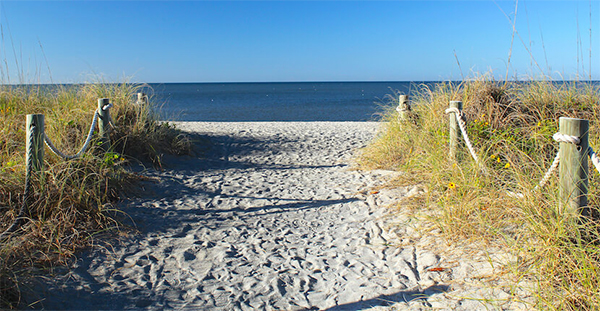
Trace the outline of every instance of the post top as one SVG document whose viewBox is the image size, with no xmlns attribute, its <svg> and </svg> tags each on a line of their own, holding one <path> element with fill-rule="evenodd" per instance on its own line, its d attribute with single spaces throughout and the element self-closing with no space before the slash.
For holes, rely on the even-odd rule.
<svg viewBox="0 0 600 311">
<path fill-rule="evenodd" d="M 559 120 L 572 121 L 589 121 L 585 119 L 576 118 L 566 117 L 559 117 Z"/>
<path fill-rule="evenodd" d="M 453 103 L 462 103 L 462 101 L 450 101 L 451 105 Z"/>
</svg>

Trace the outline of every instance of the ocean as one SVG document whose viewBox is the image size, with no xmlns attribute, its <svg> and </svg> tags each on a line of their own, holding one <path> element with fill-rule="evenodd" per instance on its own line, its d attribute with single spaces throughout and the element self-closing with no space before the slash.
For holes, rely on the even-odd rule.
<svg viewBox="0 0 600 311">
<path fill-rule="evenodd" d="M 386 95 L 399 91 L 403 94 L 407 94 L 422 82 L 294 82 L 292 83 L 178 83 L 150 84 L 147 93 L 152 95 L 155 102 L 161 103 L 160 114 L 162 120 L 177 121 L 374 121 L 383 109 L 381 105 L 385 102 Z"/>
</svg>

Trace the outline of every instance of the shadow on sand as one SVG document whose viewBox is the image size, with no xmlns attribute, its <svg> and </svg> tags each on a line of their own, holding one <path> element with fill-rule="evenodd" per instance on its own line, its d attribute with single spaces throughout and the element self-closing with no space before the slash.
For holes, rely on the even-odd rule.
<svg viewBox="0 0 600 311">
<path fill-rule="evenodd" d="M 379 306 L 390 306 L 396 303 L 408 303 L 412 301 L 423 300 L 434 294 L 441 293 L 448 291 L 450 287 L 446 285 L 435 285 L 422 290 L 415 290 L 401 291 L 394 294 L 387 295 L 383 295 L 370 299 L 336 306 L 326 309 L 327 311 L 358 310 Z M 431 308 L 425 300 L 423 307 L 427 308 Z"/>
<path fill-rule="evenodd" d="M 191 177 L 199 172 L 208 172 L 215 171 L 215 175 L 221 174 L 221 170 L 233 169 L 276 170 L 318 169 L 323 168 L 341 167 L 345 165 L 284 165 L 276 163 L 261 161 L 261 156 L 268 150 L 278 152 L 287 152 L 280 147 L 286 143 L 296 142 L 279 136 L 262 139 L 235 136 L 191 134 L 191 139 L 194 143 L 194 155 L 180 156 L 165 155 L 164 161 L 168 174 L 158 173 L 157 179 L 143 182 L 144 191 L 138 195 L 145 201 L 150 199 L 171 201 L 172 199 L 187 196 L 203 197 L 204 203 L 199 203 L 197 208 L 183 209 L 171 206 L 163 206 L 159 208 L 152 206 L 140 206 L 135 198 L 131 204 L 123 209 L 127 217 L 120 217 L 122 221 L 139 229 L 144 232 L 162 232 L 172 228 L 202 222 L 219 223 L 235 217 L 242 218 L 259 214 L 265 215 L 320 208 L 332 205 L 349 203 L 359 200 L 354 198 L 323 200 L 308 200 L 247 195 L 227 195 L 209 185 L 200 183 L 186 184 L 182 179 L 168 176 L 186 175 Z M 209 203 L 217 196 L 223 199 L 249 199 L 253 201 L 268 201 L 265 205 L 243 207 L 239 206 L 223 209 Z M 230 158 L 238 158 L 251 159 L 247 161 L 229 161 Z M 145 219 L 145 223 L 140 223 L 137 219 Z M 147 172 L 151 175 L 155 175 L 151 170 Z"/>
</svg>

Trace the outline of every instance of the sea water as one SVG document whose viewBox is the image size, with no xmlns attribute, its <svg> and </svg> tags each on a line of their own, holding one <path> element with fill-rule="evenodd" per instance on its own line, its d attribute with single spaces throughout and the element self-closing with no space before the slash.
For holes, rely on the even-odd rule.
<svg viewBox="0 0 600 311">
<path fill-rule="evenodd" d="M 294 83 L 177 83 L 151 84 L 149 91 L 155 102 L 162 103 L 160 110 L 161 119 L 175 121 L 368 121 L 377 120 L 378 114 L 383 111 L 387 96 L 396 91 L 406 95 L 420 83 L 414 82 L 296 82 Z"/>
</svg>

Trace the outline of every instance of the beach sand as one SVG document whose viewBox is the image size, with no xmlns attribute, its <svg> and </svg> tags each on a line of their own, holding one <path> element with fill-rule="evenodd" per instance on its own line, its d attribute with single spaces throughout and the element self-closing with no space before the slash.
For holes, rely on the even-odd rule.
<svg viewBox="0 0 600 311">
<path fill-rule="evenodd" d="M 119 204 L 137 225 L 138 233 L 108 247 L 94 249 L 84 253 L 66 270 L 57 270 L 56 275 L 39 278 L 24 299 L 35 306 L 50 309 L 142 309 L 281 310 L 323 309 L 339 310 L 376 309 L 425 310 L 436 309 L 459 310 L 482 310 L 496 306 L 502 309 L 518 309 L 527 307 L 510 299 L 510 289 L 499 283 L 492 287 L 487 280 L 503 273 L 495 261 L 509 258 L 500 251 L 463 252 L 459 247 L 452 246 L 433 231 L 419 232 L 418 221 L 409 214 L 386 207 L 403 197 L 422 194 L 424 190 L 421 186 L 388 189 L 380 187 L 399 173 L 390 171 L 361 171 L 353 169 L 352 162 L 357 150 L 365 145 L 376 135 L 379 124 L 374 122 L 238 122 L 234 123 L 180 122 L 176 126 L 191 133 L 197 141 L 200 156 L 166 157 L 164 171 L 147 170 L 146 174 L 158 180 L 144 182 L 144 195 Z"/>
</svg>

